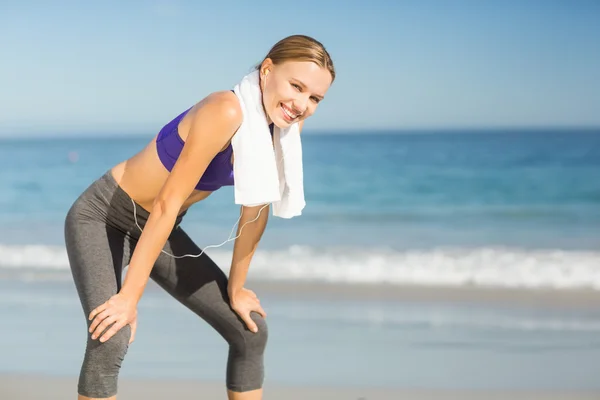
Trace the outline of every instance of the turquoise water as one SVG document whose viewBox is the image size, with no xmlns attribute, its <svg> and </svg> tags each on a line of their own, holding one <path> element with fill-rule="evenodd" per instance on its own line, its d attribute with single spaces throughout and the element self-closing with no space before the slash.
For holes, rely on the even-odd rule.
<svg viewBox="0 0 600 400">
<path fill-rule="evenodd" d="M 600 289 L 600 131 L 501 132 L 405 134 L 305 135 L 303 140 L 307 206 L 302 217 L 289 220 L 271 219 L 250 271 L 251 278 L 268 282 L 321 281 L 344 283 L 517 287 L 527 290 L 538 288 Z M 474 300 L 470 303 L 334 300 L 257 293 L 269 315 L 270 338 L 267 354 L 267 380 L 283 383 L 449 388 L 599 388 L 596 371 L 600 370 L 600 310 L 485 306 Z M 84 349 L 84 321 L 72 283 L 63 246 L 62 225 L 66 211 L 81 191 L 113 165 L 144 147 L 150 137 L 0 140 L 0 310 L 4 319 L 0 333 L 0 372 L 35 372 L 64 375 L 77 375 Z M 225 344 L 209 327 L 152 285 L 140 304 L 139 334 L 124 363 L 123 376 L 223 380 L 226 355 Z M 224 188 L 190 210 L 182 226 L 202 247 L 225 240 L 238 214 L 231 188 Z M 227 271 L 232 245 L 207 252 Z"/>
<path fill-rule="evenodd" d="M 307 206 L 302 217 L 289 220 L 271 218 L 261 245 L 262 257 L 255 264 L 255 277 L 291 279 L 457 285 L 464 284 L 533 287 L 595 287 L 600 284 L 600 132 L 557 131 L 472 133 L 317 135 L 304 136 L 304 157 Z M 150 138 L 103 138 L 0 141 L 0 258 L 0 267 L 16 269 L 31 267 L 68 270 L 62 236 L 63 218 L 71 203 L 93 181 L 114 164 L 136 153 Z M 182 225 L 201 247 L 226 240 L 238 215 L 232 188 L 227 186 L 192 208 Z M 232 243 L 208 253 L 221 260 L 227 260 Z"/>
</svg>

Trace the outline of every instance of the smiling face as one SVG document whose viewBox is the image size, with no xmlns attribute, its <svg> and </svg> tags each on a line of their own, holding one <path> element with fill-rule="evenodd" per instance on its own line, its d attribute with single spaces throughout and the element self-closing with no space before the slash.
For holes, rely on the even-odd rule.
<svg viewBox="0 0 600 400">
<path fill-rule="evenodd" d="M 268 57 L 262 64 L 260 70 L 263 104 L 269 123 L 273 123 L 281 129 L 303 120 L 314 114 L 319 103 L 324 97 L 332 82 L 332 77 L 329 71 L 310 61 L 288 61 L 275 65 Z"/>
</svg>

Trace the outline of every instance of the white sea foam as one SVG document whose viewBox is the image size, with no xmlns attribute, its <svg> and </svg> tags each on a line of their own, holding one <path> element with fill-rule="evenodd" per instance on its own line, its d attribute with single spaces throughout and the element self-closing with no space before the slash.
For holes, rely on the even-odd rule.
<svg viewBox="0 0 600 400">
<path fill-rule="evenodd" d="M 363 251 L 338 249 L 319 249 L 311 247 L 293 246 L 282 250 L 260 250 L 255 254 L 251 268 L 251 277 L 263 280 L 320 281 L 342 283 L 374 283 L 455 286 L 465 285 L 516 288 L 588 288 L 600 290 L 600 251 L 584 251 L 543 249 L 537 250 L 509 248 L 445 248 L 399 251 L 371 248 Z M 26 273 L 32 278 L 32 271 L 42 276 L 55 271 L 68 271 L 68 260 L 65 248 L 56 246 L 32 245 L 15 246 L 0 245 L 0 269 Z M 209 251 L 212 258 L 227 271 L 231 256 L 231 251 Z"/>
</svg>

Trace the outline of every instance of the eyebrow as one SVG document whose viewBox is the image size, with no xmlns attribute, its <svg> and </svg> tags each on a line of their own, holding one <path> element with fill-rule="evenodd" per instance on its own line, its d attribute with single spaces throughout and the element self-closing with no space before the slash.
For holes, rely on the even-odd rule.
<svg viewBox="0 0 600 400">
<path fill-rule="evenodd" d="M 296 78 L 291 78 L 294 80 L 299 83 L 299 84 L 305 88 L 307 88 L 307 86 L 301 81 Z M 325 97 L 317 94 L 314 95 L 317 97 L 322 101 L 324 98 Z"/>
</svg>

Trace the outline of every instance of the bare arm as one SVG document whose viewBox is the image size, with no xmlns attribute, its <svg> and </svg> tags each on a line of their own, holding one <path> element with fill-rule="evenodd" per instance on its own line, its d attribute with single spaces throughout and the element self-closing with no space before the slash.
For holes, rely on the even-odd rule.
<svg viewBox="0 0 600 400">
<path fill-rule="evenodd" d="M 243 287 L 246 280 L 251 260 L 257 248 L 267 223 L 270 206 L 264 207 L 258 216 L 259 210 L 264 206 L 247 207 L 241 206 L 242 217 L 238 225 L 237 238 L 235 242 L 230 273 L 229 277 L 228 290 L 230 298 Z M 304 121 L 299 121 L 299 131 L 301 131 L 303 126 Z M 240 236 L 240 227 L 244 228 Z"/>
<path fill-rule="evenodd" d="M 242 113 L 238 103 L 230 97 L 222 93 L 215 93 L 207 98 L 206 101 L 196 113 L 182 151 L 166 182 L 155 200 L 149 217 L 135 249 L 120 293 L 132 298 L 137 302 L 141 298 L 149 277 L 151 270 L 173 227 L 178 214 L 184 202 L 189 196 L 210 162 L 232 137 L 242 121 Z"/>
<path fill-rule="evenodd" d="M 241 211 L 242 215 L 238 227 L 237 237 L 235 241 L 228 286 L 228 291 L 230 298 L 233 298 L 235 293 L 243 288 L 247 275 L 250 263 L 266 226 L 270 207 L 262 205 L 260 206 L 250 207 L 242 206 Z"/>
</svg>

